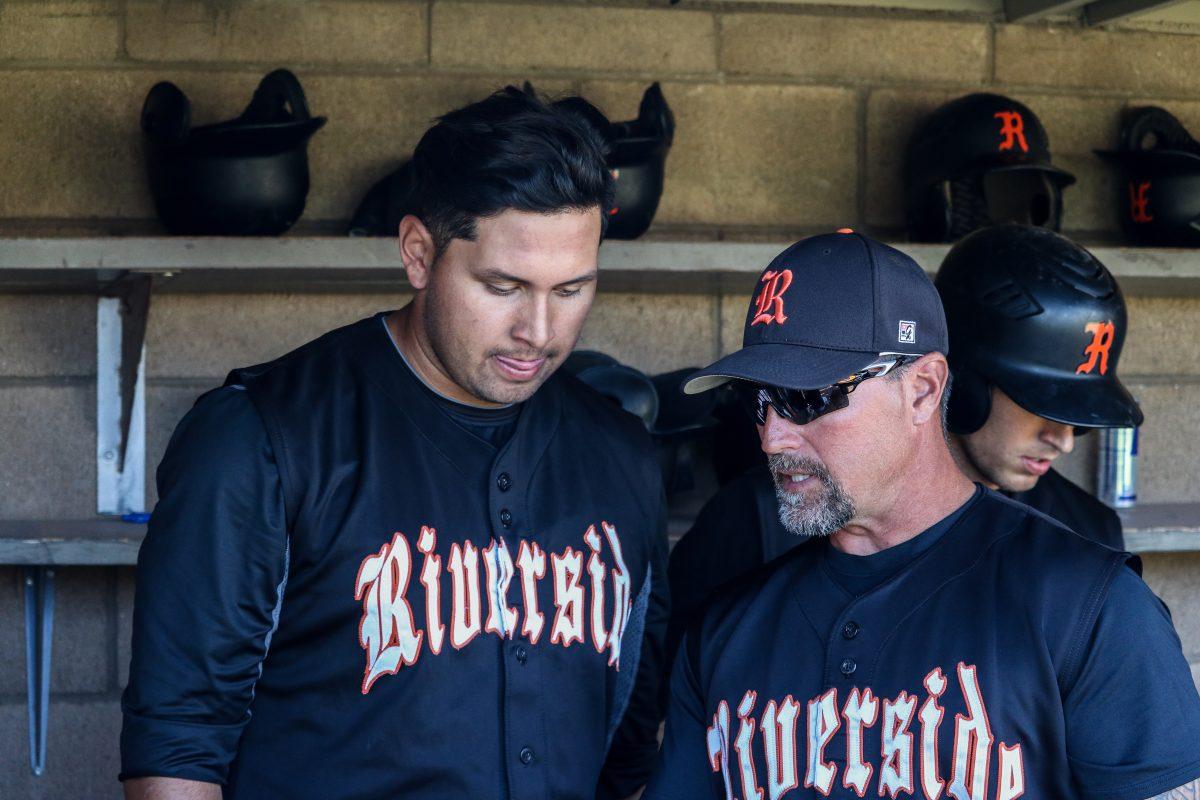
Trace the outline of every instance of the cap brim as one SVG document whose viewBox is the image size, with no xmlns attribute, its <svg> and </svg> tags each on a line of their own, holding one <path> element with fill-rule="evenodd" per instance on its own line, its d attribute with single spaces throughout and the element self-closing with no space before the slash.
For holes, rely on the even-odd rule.
<svg viewBox="0 0 1200 800">
<path fill-rule="evenodd" d="M 711 365 L 689 376 L 682 386 L 684 394 L 695 394 L 716 388 L 732 380 L 745 380 L 792 389 L 816 389 L 831 385 L 872 364 L 879 356 L 877 352 L 836 350 L 781 343 L 765 343 L 747 346 L 720 359 Z"/>
<path fill-rule="evenodd" d="M 1059 183 L 1063 187 L 1074 184 L 1076 180 L 1074 175 L 1058 168 L 1051 166 L 1032 164 L 1012 164 L 984 170 L 989 173 L 1027 171 L 1036 171 L 1045 173 Z"/>
<path fill-rule="evenodd" d="M 1144 415 L 1132 395 L 1118 379 L 1096 381 L 1094 386 L 1081 386 L 1078 379 L 1046 377 L 1031 385 L 1026 377 L 1022 382 L 1023 388 L 1017 391 L 1010 391 L 1010 380 L 1001 387 L 1019 406 L 1041 417 L 1073 426 L 1092 428 L 1133 427 L 1142 424 Z"/>
</svg>

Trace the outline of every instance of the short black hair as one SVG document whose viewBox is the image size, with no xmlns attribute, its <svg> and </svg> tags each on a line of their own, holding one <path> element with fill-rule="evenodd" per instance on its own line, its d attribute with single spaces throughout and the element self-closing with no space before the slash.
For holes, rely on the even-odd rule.
<svg viewBox="0 0 1200 800">
<path fill-rule="evenodd" d="M 605 117 L 582 98 L 574 97 L 552 103 L 545 102 L 529 87 L 523 90 L 510 85 L 483 100 L 444 115 L 422 137 L 413 154 L 415 211 L 432 235 L 438 257 L 453 238 L 474 240 L 476 220 L 511 210 L 544 213 L 599 208 L 603 235 L 607 225 L 607 211 L 612 205 L 613 179 L 605 161 L 607 145 L 595 121 Z"/>
</svg>

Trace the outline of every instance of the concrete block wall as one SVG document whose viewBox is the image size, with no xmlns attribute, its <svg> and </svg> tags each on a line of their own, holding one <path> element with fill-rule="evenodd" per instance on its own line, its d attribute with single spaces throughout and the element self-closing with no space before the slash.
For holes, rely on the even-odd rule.
<svg viewBox="0 0 1200 800">
<path fill-rule="evenodd" d="M 1166 106 L 1200 131 L 1193 64 L 1200 55 L 1200 38 L 1176 33 L 1088 30 L 1066 25 L 1007 26 L 988 15 L 684 1 L 674 7 L 638 0 L 581 3 L 182 0 L 0 1 L 0 236 L 159 233 L 144 180 L 137 116 L 147 89 L 168 78 L 188 92 L 197 124 L 239 114 L 262 73 L 286 65 L 302 77 L 313 112 L 330 118 L 311 143 L 312 191 L 297 233 L 339 233 L 368 187 L 409 151 L 433 117 L 508 83 L 530 79 L 545 93 L 581 92 L 618 119 L 632 117 L 644 86 L 659 79 L 680 123 L 660 212 L 650 236 L 660 238 L 783 239 L 848 224 L 886 238 L 900 235 L 903 218 L 899 172 L 906 139 L 921 115 L 958 94 L 983 89 L 1005 92 L 1032 106 L 1049 129 L 1056 162 L 1080 177 L 1066 195 L 1068 232 L 1095 243 L 1116 237 L 1116 179 L 1090 149 L 1113 145 L 1122 108 L 1150 102 Z M 48 776 L 34 779 L 27 770 L 20 571 L 0 566 L 0 752 L 0 797 L 116 797 L 118 701 L 127 673 L 133 569 L 60 569 Z M 95 300 L 87 295 L 0 295 L 0 519 L 87 518 L 95 512 Z M 335 326 L 402 303 L 403 295 L 156 295 L 151 312 L 147 359 L 149 462 L 156 465 L 174 425 L 199 393 L 217 384 L 230 367 L 267 360 Z M 1134 297 L 1122 374 L 1146 407 L 1141 493 L 1146 502 L 1200 501 L 1200 416 L 1191 400 L 1200 383 L 1199 298 Z M 581 342 L 651 372 L 698 364 L 739 346 L 746 294 L 601 294 Z M 1200 679 L 1200 555 L 1147 556 L 1145 577 L 1173 609 L 1184 647 Z M 1064 466 L 1084 486 L 1093 483 L 1095 437 L 1088 437 Z"/>
<path fill-rule="evenodd" d="M 311 142 L 312 192 L 298 231 L 341 231 L 367 188 L 410 150 L 433 117 L 505 84 L 530 79 L 546 93 L 582 92 L 617 118 L 631 117 L 645 84 L 660 79 L 680 124 L 669 162 L 667 186 L 653 236 L 761 237 L 855 225 L 883 235 L 898 235 L 903 224 L 899 173 L 904 145 L 919 117 L 946 99 L 977 89 L 1000 91 L 1027 103 L 1046 123 L 1057 162 L 1081 178 L 1067 193 L 1066 229 L 1094 241 L 1116 235 L 1116 176 L 1090 150 L 1114 145 L 1120 111 L 1130 105 L 1161 103 L 1194 127 L 1200 119 L 1192 65 L 1200 54 L 1200 37 L 1179 33 L 1084 29 L 1071 25 L 1004 25 L 987 15 L 683 1 L 672 8 L 647 0 L 578 3 L 332 0 L 78 0 L 5 0 L 0 6 L 0 158 L 6 183 L 0 194 L 0 230 L 151 232 L 158 230 L 144 180 L 138 114 L 147 90 L 158 80 L 172 79 L 190 95 L 196 124 L 232 117 L 245 105 L 260 75 L 277 66 L 291 67 L 304 82 L 312 111 L 330 120 Z"/>
</svg>

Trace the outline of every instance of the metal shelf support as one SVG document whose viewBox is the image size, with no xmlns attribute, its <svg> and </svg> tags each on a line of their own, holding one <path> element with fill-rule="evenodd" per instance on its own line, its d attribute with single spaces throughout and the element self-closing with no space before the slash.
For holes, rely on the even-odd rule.
<svg viewBox="0 0 1200 800">
<path fill-rule="evenodd" d="M 24 603 L 30 767 L 36 777 L 45 773 L 51 668 L 51 658 L 54 606 L 54 568 L 44 566 L 35 566 L 24 569 Z"/>
</svg>

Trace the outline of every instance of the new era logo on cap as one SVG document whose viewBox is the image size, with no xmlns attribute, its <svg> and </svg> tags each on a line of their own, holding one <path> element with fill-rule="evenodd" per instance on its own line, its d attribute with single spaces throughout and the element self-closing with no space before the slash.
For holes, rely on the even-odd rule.
<svg viewBox="0 0 1200 800">
<path fill-rule="evenodd" d="M 690 377 L 684 391 L 694 393 L 713 388 L 733 378 L 793 389 L 813 389 L 827 386 L 872 364 L 883 353 L 901 352 L 915 355 L 948 350 L 945 320 L 936 289 L 920 267 L 907 255 L 845 228 L 836 233 L 816 236 L 799 241 L 780 253 L 760 276 L 751 296 L 744 327 L 743 348 Z"/>
</svg>

